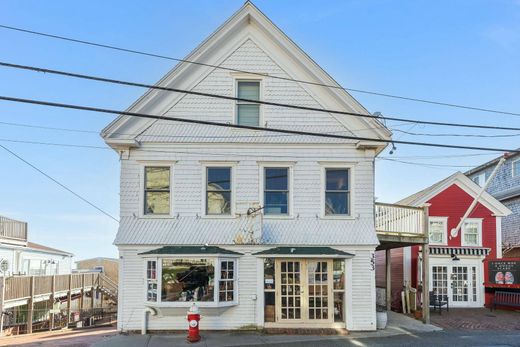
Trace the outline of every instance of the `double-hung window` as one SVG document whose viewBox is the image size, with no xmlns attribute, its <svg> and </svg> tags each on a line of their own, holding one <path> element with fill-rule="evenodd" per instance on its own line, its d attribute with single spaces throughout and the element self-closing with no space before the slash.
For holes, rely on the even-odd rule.
<svg viewBox="0 0 520 347">
<path fill-rule="evenodd" d="M 346 216 L 350 215 L 350 170 L 346 168 L 325 168 L 325 216 L 341 215 Z"/>
<path fill-rule="evenodd" d="M 144 215 L 166 215 L 170 214 L 170 198 L 171 193 L 170 188 L 170 167 L 162 166 L 146 166 L 144 170 Z"/>
<path fill-rule="evenodd" d="M 512 176 L 515 177 L 520 177 L 520 159 L 517 159 L 512 162 Z"/>
<path fill-rule="evenodd" d="M 154 259 L 146 262 L 146 286 L 147 284 L 146 293 L 147 301 L 153 302 L 157 302 L 157 263 Z"/>
<path fill-rule="evenodd" d="M 231 167 L 206 167 L 206 215 L 231 215 L 232 193 L 232 171 Z"/>
<path fill-rule="evenodd" d="M 462 246 L 481 246 L 482 220 L 474 219 L 467 219 L 462 226 Z"/>
<path fill-rule="evenodd" d="M 256 126 L 260 126 L 260 104 L 253 102 L 260 100 L 260 81 L 237 81 L 237 97 L 241 99 L 246 99 L 249 101 L 237 101 L 236 110 L 236 121 L 238 125 Z"/>
<path fill-rule="evenodd" d="M 447 218 L 443 217 L 429 217 L 429 242 L 432 244 L 446 244 L 447 232 Z"/>
<path fill-rule="evenodd" d="M 276 168 L 266 167 L 264 170 L 264 215 L 289 215 L 289 168 Z"/>
</svg>

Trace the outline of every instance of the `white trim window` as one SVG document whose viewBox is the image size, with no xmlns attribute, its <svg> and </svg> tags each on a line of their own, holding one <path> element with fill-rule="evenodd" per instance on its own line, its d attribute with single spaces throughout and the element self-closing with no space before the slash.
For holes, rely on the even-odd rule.
<svg viewBox="0 0 520 347">
<path fill-rule="evenodd" d="M 512 177 L 520 177 L 520 159 L 515 159 L 517 160 L 512 161 Z"/>
<path fill-rule="evenodd" d="M 430 244 L 445 245 L 447 244 L 447 223 L 448 217 L 429 217 L 429 240 Z"/>
<path fill-rule="evenodd" d="M 223 305 L 233 305 L 237 303 L 238 288 L 237 283 L 237 260 L 230 258 L 221 258 L 212 256 L 206 257 L 202 255 L 198 257 L 188 255 L 184 257 L 168 257 L 145 260 L 146 272 L 146 301 L 173 307 L 183 307 L 192 302 L 196 302 L 201 306 L 209 307 Z"/>
<path fill-rule="evenodd" d="M 486 179 L 486 173 L 484 172 L 473 177 L 472 181 L 481 187 L 484 186 Z"/>
<path fill-rule="evenodd" d="M 324 215 L 327 216 L 351 216 L 351 206 L 350 189 L 351 181 L 350 169 L 345 167 L 327 167 L 325 169 Z"/>
<path fill-rule="evenodd" d="M 269 216 L 286 216 L 290 215 L 290 167 L 263 167 L 263 197 L 264 215 Z"/>
<path fill-rule="evenodd" d="M 143 202 L 143 211 L 144 215 L 169 215 L 171 211 L 171 166 L 161 166 L 153 165 L 144 167 Z"/>
<path fill-rule="evenodd" d="M 219 291 L 219 302 L 231 302 L 235 301 L 236 275 L 236 270 L 235 261 L 231 259 L 221 259 L 220 262 L 220 268 Z"/>
<path fill-rule="evenodd" d="M 482 246 L 482 219 L 471 219 L 467 218 L 464 222 L 462 226 L 462 231 L 461 240 L 462 246 Z"/>
<path fill-rule="evenodd" d="M 146 301 L 151 302 L 157 302 L 158 296 L 158 292 L 157 269 L 157 262 L 154 260 L 147 260 L 146 263 Z"/>
<path fill-rule="evenodd" d="M 236 124 L 250 126 L 260 126 L 260 118 L 261 108 L 260 104 L 250 101 L 237 101 L 236 106 Z M 260 80 L 236 80 L 236 97 L 239 98 L 260 101 Z"/>
<path fill-rule="evenodd" d="M 206 184 L 205 195 L 205 214 L 211 216 L 230 216 L 233 210 L 232 205 L 233 201 L 232 186 L 232 167 L 228 166 L 206 166 L 206 179 L 205 186 Z"/>
</svg>

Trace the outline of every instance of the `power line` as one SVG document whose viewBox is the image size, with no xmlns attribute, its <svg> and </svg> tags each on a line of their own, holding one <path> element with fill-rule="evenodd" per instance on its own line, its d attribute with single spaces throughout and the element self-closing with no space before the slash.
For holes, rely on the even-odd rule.
<svg viewBox="0 0 520 347">
<path fill-rule="evenodd" d="M 438 164 L 422 163 L 405 161 L 391 158 L 381 158 L 381 160 L 391 161 L 393 162 L 397 162 L 414 165 L 421 165 L 439 167 L 459 168 L 473 168 L 476 166 L 474 165 L 458 165 L 442 164 Z"/>
<path fill-rule="evenodd" d="M 383 143 L 389 143 L 424 146 L 433 147 L 491 151 L 503 152 L 520 153 L 520 149 L 510 149 L 470 146 L 432 143 L 420 142 L 373 138 L 331 134 L 272 128 L 265 128 L 257 126 L 252 126 L 223 123 L 191 119 L 186 119 L 175 117 L 164 117 L 155 115 L 133 112 L 86 106 L 60 103 L 30 99 L 0 96 L 0 100 L 22 103 L 54 107 L 87 111 L 120 115 L 124 115 L 143 118 L 166 120 L 192 124 L 207 125 L 226 128 L 232 128 L 254 130 L 258 130 L 267 132 L 282 133 L 312 136 L 326 138 L 343 139 L 363 141 L 369 141 Z"/>
<path fill-rule="evenodd" d="M 141 152 L 154 153 L 200 155 L 204 155 L 226 157 L 235 157 L 239 158 L 250 157 L 266 157 L 266 155 L 255 153 L 220 152 L 216 153 L 196 151 L 188 150 L 190 151 L 168 150 L 144 149 L 140 149 Z M 108 150 L 113 151 L 108 147 L 62 143 L 55 143 L 35 141 L 19 140 L 0 138 L 0 142 L 10 142 L 35 145 L 40 145 L 64 147 Z M 443 164 L 423 163 L 400 160 L 402 158 L 414 158 L 412 157 L 386 157 L 380 156 L 375 158 L 375 160 L 383 160 L 407 164 L 427 167 L 458 168 L 473 168 L 477 165 L 455 165 Z M 310 156 L 288 155 L 283 155 L 269 154 L 268 157 L 273 158 L 287 158 L 308 159 Z M 358 157 L 338 156 L 329 156 L 330 158 L 337 159 L 359 159 Z M 451 156 L 454 157 L 471 157 L 474 155 L 460 155 L 458 156 Z M 448 158 L 446 155 L 441 158 Z"/>
<path fill-rule="evenodd" d="M 284 80 L 330 88 L 343 90 L 347 92 L 354 92 L 397 99 L 449 107 L 501 114 L 515 116 L 520 116 L 520 113 L 487 108 L 477 107 L 459 104 L 444 102 L 385 93 L 352 88 L 343 87 L 339 85 L 327 84 L 278 76 L 226 67 L 183 59 L 152 53 L 105 44 L 46 33 L 10 26 L 0 24 L 0 28 L 51 38 L 66 41 L 97 47 L 156 58 L 208 67 L 230 71 L 261 76 L 265 78 L 270 78 Z"/>
<path fill-rule="evenodd" d="M 485 125 L 468 124 L 414 120 L 402 118 L 382 116 L 335 110 L 324 109 L 320 108 L 282 103 L 242 98 L 183 89 L 173 88 L 119 80 L 112 79 L 63 71 L 23 65 L 0 62 L 0 66 L 12 68 L 53 74 L 108 83 L 160 90 L 200 96 L 221 99 L 246 102 L 293 109 L 328 113 L 375 119 L 378 123 L 382 120 L 389 120 L 406 122 L 418 124 L 424 124 L 444 126 L 472 128 L 492 129 L 499 130 L 511 130 L 520 131 L 520 128 Z M 385 128 L 382 124 L 381 129 Z"/>
<path fill-rule="evenodd" d="M 439 134 L 431 133 L 421 133 L 411 132 L 406 130 L 396 129 L 391 130 L 394 131 L 399 132 L 401 133 L 416 136 L 442 137 L 464 137 L 487 138 L 497 138 L 516 137 L 520 136 L 520 134 L 494 134 L 490 135 L 478 134 L 466 134 L 444 133 L 437 133 Z"/>
<path fill-rule="evenodd" d="M 48 174 L 17 154 L 6 147 L 0 144 L 0 147 L 10 154 L 26 164 L 61 187 L 75 196 L 81 200 L 113 220 L 119 223 L 119 220 L 106 211 L 99 207 L 71 189 Z"/>
<path fill-rule="evenodd" d="M 113 132 L 114 135 L 148 137 L 171 138 L 209 138 L 213 139 L 217 138 L 221 139 L 234 138 L 268 138 L 273 137 L 296 136 L 296 135 L 283 134 L 277 135 L 245 135 L 223 136 L 192 135 L 175 135 L 153 134 L 124 133 L 120 132 Z M 0 125 L 33 128 L 39 129 L 60 131 L 80 133 L 90 133 L 98 135 L 101 131 L 72 128 L 51 127 L 24 123 L 8 122 L 0 121 Z M 372 128 L 357 129 L 351 129 L 343 131 L 333 132 L 338 134 L 364 130 L 377 129 L 380 128 Z M 400 126 L 406 123 L 398 123 L 391 126 Z"/>
</svg>

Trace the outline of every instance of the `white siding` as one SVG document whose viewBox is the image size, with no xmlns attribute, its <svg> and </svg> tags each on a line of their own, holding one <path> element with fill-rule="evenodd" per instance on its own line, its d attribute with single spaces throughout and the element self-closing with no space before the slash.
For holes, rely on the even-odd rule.
<svg viewBox="0 0 520 347">
<path fill-rule="evenodd" d="M 257 246 L 236 246 L 227 248 L 245 254 L 238 259 L 238 305 L 226 308 L 201 308 L 201 329 L 235 329 L 249 325 L 263 325 L 263 306 L 257 307 L 255 298 L 261 300 L 257 296 L 259 286 L 263 286 L 262 273 L 258 273 L 257 264 L 258 258 L 251 254 L 266 248 Z M 351 262 L 352 266 L 347 266 L 346 281 L 346 310 L 352 309 L 346 315 L 350 330 L 375 330 L 375 282 L 370 259 L 373 252 L 370 248 L 357 249 L 353 247 L 335 247 L 356 255 L 346 262 Z M 145 283 L 144 278 L 145 260 L 137 254 L 154 248 L 147 247 L 128 247 L 120 247 L 121 262 L 120 273 L 120 282 L 121 288 L 118 309 L 118 329 L 124 331 L 140 330 L 142 326 L 143 314 L 145 306 Z M 150 317 L 148 329 L 153 330 L 186 330 L 186 325 L 185 315 L 189 307 L 177 308 L 165 308 L 158 305 L 159 315 Z"/>
<path fill-rule="evenodd" d="M 319 142 L 353 142 L 353 140 L 342 140 L 305 136 L 300 136 L 234 129 L 211 126 L 197 125 L 159 120 L 136 138 L 142 142 L 254 142 L 258 143 Z M 262 105 L 263 122 L 260 126 L 267 124 L 267 128 L 276 128 L 316 132 L 341 132 L 344 136 L 353 134 L 330 114 L 322 112 L 317 112 Z M 234 123 L 235 101 L 192 95 L 185 95 L 182 99 L 165 112 L 165 116 L 226 123 Z M 221 64 L 222 66 L 239 70 L 263 73 L 280 77 L 291 78 L 273 60 L 249 38 Z M 313 97 L 296 82 L 270 78 L 264 78 L 261 84 L 262 99 L 271 102 L 284 103 L 317 108 L 324 108 Z M 215 69 L 194 87 L 194 91 L 235 97 L 234 77 L 229 70 Z"/>
<path fill-rule="evenodd" d="M 121 222 L 115 244 L 233 244 L 234 236 L 243 228 L 247 218 L 243 217 L 225 218 L 198 218 L 203 215 L 204 187 L 203 183 L 204 161 L 221 160 L 227 156 L 228 160 L 239 161 L 235 165 L 235 189 L 237 213 L 244 213 L 247 203 L 260 201 L 259 169 L 261 161 L 293 161 L 293 218 L 283 219 L 263 219 L 263 242 L 269 244 L 328 244 L 347 245 L 366 244 L 375 245 L 378 241 L 374 230 L 373 213 L 373 157 L 348 146 L 310 146 L 253 145 L 236 147 L 217 145 L 202 149 L 195 145 L 185 145 L 181 148 L 170 145 L 148 145 L 142 150 L 132 150 L 130 160 L 122 160 L 121 191 Z M 142 164 L 147 161 L 176 162 L 173 167 L 173 214 L 171 218 L 139 218 L 143 204 L 140 198 Z M 321 216 L 323 207 L 322 196 L 323 189 L 322 170 L 327 164 L 351 163 L 353 181 L 351 185 L 352 219 L 328 219 Z M 214 156 L 210 154 L 222 154 L 225 156 Z M 230 151 L 236 155 L 229 157 Z"/>
<path fill-rule="evenodd" d="M 375 277 L 375 268 L 371 267 L 376 264 L 372 262 L 372 256 L 375 250 L 369 251 L 365 250 L 356 253 L 356 256 L 352 260 L 351 295 L 352 321 L 351 330 L 375 330 L 376 326 L 375 322 L 376 316 Z"/>
</svg>

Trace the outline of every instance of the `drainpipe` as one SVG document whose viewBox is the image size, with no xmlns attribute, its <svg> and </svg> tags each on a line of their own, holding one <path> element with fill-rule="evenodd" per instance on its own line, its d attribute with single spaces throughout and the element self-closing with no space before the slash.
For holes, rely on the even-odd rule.
<svg viewBox="0 0 520 347">
<path fill-rule="evenodd" d="M 148 316 L 155 316 L 158 314 L 157 313 L 156 309 L 149 307 L 145 307 L 144 311 L 143 312 L 143 317 L 142 324 L 141 335 L 145 335 L 148 329 Z"/>
<path fill-rule="evenodd" d="M 477 204 L 482 195 L 486 190 L 489 185 L 495 176 L 501 166 L 502 166 L 506 159 L 506 154 L 500 160 L 495 168 L 486 182 L 481 188 L 478 194 L 475 198 L 472 203 L 467 210 L 457 226 L 457 227 L 451 230 L 451 238 L 457 237 L 458 233 L 464 222 L 466 220 Z"/>
</svg>

